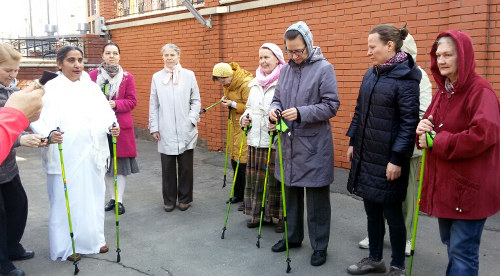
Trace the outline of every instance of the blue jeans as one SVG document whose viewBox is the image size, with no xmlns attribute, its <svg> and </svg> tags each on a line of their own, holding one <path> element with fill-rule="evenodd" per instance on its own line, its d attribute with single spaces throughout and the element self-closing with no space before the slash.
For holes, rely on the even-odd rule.
<svg viewBox="0 0 500 276">
<path fill-rule="evenodd" d="M 438 218 L 439 229 L 442 242 L 447 245 L 447 248 L 449 261 L 446 272 L 447 276 L 451 275 L 456 276 L 466 276 L 478 275 L 479 265 L 479 247 L 482 233 L 486 219 L 476 220 L 466 220 L 452 219 Z"/>
<path fill-rule="evenodd" d="M 383 244 L 385 229 L 385 224 L 384 217 L 386 218 L 388 223 L 392 254 L 391 266 L 394 266 L 403 269 L 405 268 L 406 229 L 402 211 L 402 202 L 392 203 L 377 203 L 366 200 L 364 200 L 364 205 L 368 221 L 368 229 L 369 247 L 370 255 L 374 261 L 380 261 L 383 256 Z"/>
</svg>

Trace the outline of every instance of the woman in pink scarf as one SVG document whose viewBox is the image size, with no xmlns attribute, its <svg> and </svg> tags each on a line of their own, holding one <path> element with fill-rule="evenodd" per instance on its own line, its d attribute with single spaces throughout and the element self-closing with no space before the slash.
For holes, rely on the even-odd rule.
<svg viewBox="0 0 500 276">
<path fill-rule="evenodd" d="M 247 136 L 248 149 L 246 173 L 246 182 L 244 200 L 244 213 L 251 216 L 247 223 L 248 228 L 256 227 L 259 225 L 263 188 L 265 180 L 265 169 L 268 150 L 270 139 L 269 130 L 273 130 L 274 126 L 269 122 L 267 111 L 273 98 L 275 89 L 280 73 L 282 67 L 285 63 L 281 49 L 276 44 L 270 43 L 264 43 L 259 50 L 259 66 L 256 72 L 256 77 L 248 84 L 251 89 L 246 106 L 246 110 L 240 119 L 240 124 L 244 127 L 248 125 L 251 120 L 252 125 Z M 282 222 L 283 217 L 281 199 L 281 190 L 279 184 L 274 177 L 274 159 L 275 151 L 273 146 L 271 161 L 269 168 L 263 221 L 271 223 L 275 217 L 279 222 L 274 230 L 279 233 L 285 231 Z M 246 118 L 248 113 L 249 119 Z"/>
<path fill-rule="evenodd" d="M 199 114 L 201 103 L 198 85 L 193 71 L 183 68 L 180 63 L 180 48 L 174 44 L 168 43 L 161 50 L 164 63 L 164 68 L 154 74 L 152 78 L 149 111 L 149 127 L 151 135 L 158 144 L 158 151 L 161 157 L 162 175 L 162 192 L 165 212 L 173 211 L 178 202 L 179 210 L 184 211 L 190 208 L 193 198 L 193 156 L 198 136 L 197 124 L 199 120 Z"/>
</svg>

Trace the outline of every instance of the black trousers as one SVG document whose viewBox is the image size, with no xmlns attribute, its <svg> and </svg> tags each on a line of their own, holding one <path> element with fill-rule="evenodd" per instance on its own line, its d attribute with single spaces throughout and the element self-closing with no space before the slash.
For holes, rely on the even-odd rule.
<svg viewBox="0 0 500 276">
<path fill-rule="evenodd" d="M 239 198 L 239 199 L 243 200 L 246 180 L 246 163 L 240 163 L 238 167 L 238 171 L 235 183 L 233 197 Z M 231 160 L 231 164 L 233 169 L 233 172 L 236 173 L 236 171 L 237 161 Z"/>
<path fill-rule="evenodd" d="M 17 175 L 9 182 L 0 184 L 0 273 L 6 273 L 16 268 L 9 259 L 24 254 L 25 250 L 20 242 L 24 232 L 26 224 L 28 212 L 28 200 L 20 179 L 19 175 Z"/>
<path fill-rule="evenodd" d="M 384 216 L 387 220 L 387 224 L 389 225 L 389 232 L 391 245 L 392 255 L 391 265 L 403 269 L 405 265 L 406 229 L 402 209 L 402 202 L 388 203 L 377 203 L 366 200 L 364 200 L 364 205 L 367 216 L 367 221 L 370 256 L 376 261 L 380 261 L 383 257 L 383 244 L 385 229 L 385 225 Z"/>
<path fill-rule="evenodd" d="M 330 193 L 329 186 L 315 188 L 293 187 L 285 186 L 287 217 L 287 225 L 289 242 L 302 242 L 304 238 L 304 188 L 306 192 L 307 208 L 307 218 L 309 238 L 313 250 L 327 250 L 329 241 L 331 216 Z"/>
<path fill-rule="evenodd" d="M 179 155 L 171 155 L 161 154 L 162 178 L 162 189 L 164 205 L 171 205 L 175 206 L 177 202 L 187 204 L 193 202 L 193 149 L 190 149 Z"/>
</svg>

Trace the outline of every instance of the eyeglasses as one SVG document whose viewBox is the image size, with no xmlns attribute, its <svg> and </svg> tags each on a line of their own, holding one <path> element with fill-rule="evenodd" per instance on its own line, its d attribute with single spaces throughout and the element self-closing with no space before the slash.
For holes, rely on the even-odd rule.
<svg viewBox="0 0 500 276">
<path fill-rule="evenodd" d="M 286 52 L 289 56 L 293 56 L 294 55 L 298 56 L 302 55 L 305 50 L 307 49 L 307 47 L 306 45 L 303 49 L 299 50 L 295 50 L 289 51 L 291 50 L 286 50 Z"/>
</svg>

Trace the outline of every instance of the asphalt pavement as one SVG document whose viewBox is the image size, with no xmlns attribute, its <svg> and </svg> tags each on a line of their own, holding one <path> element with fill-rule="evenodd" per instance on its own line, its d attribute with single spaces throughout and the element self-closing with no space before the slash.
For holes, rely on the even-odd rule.
<svg viewBox="0 0 500 276">
<path fill-rule="evenodd" d="M 161 176 L 160 157 L 154 142 L 137 139 L 140 173 L 129 176 L 124 198 L 126 213 L 120 216 L 120 235 L 121 263 L 116 262 L 116 242 L 115 217 L 113 212 L 106 212 L 105 235 L 110 251 L 104 254 L 84 255 L 79 263 L 80 275 L 174 275 L 179 276 L 202 275 L 286 275 L 286 253 L 275 253 L 270 250 L 271 246 L 281 238 L 282 234 L 275 233 L 273 226 L 263 226 L 259 249 L 256 245 L 258 228 L 246 228 L 246 216 L 236 210 L 239 204 L 233 204 L 230 212 L 224 239 L 220 239 L 227 209 L 225 202 L 230 194 L 230 186 L 222 189 L 224 153 L 197 148 L 194 154 L 194 201 L 191 208 L 183 212 L 177 209 L 170 213 L 164 212 L 161 191 Z M 310 265 L 311 248 L 307 233 L 301 248 L 290 250 L 291 268 L 290 275 L 347 275 L 346 268 L 369 254 L 367 250 L 358 248 L 358 242 L 366 236 L 366 217 L 361 200 L 348 194 L 346 190 L 347 169 L 335 169 L 335 181 L 331 186 L 332 222 L 327 262 L 318 268 Z M 25 248 L 36 252 L 34 259 L 14 262 L 17 267 L 24 270 L 27 275 L 73 275 L 74 267 L 71 262 L 52 261 L 49 256 L 48 227 L 49 203 L 46 187 L 46 178 L 41 168 L 40 151 L 21 147 L 18 151 L 20 174 L 29 199 L 29 217 L 22 242 Z M 436 218 L 420 215 L 412 275 L 444 275 L 447 263 L 446 247 L 440 241 Z M 480 253 L 480 275 L 500 275 L 500 214 L 488 219 L 482 238 Z M 390 262 L 390 242 L 386 234 L 384 248 L 384 258 L 387 266 Z M 232 179 L 232 171 L 229 169 L 228 179 Z"/>
</svg>

